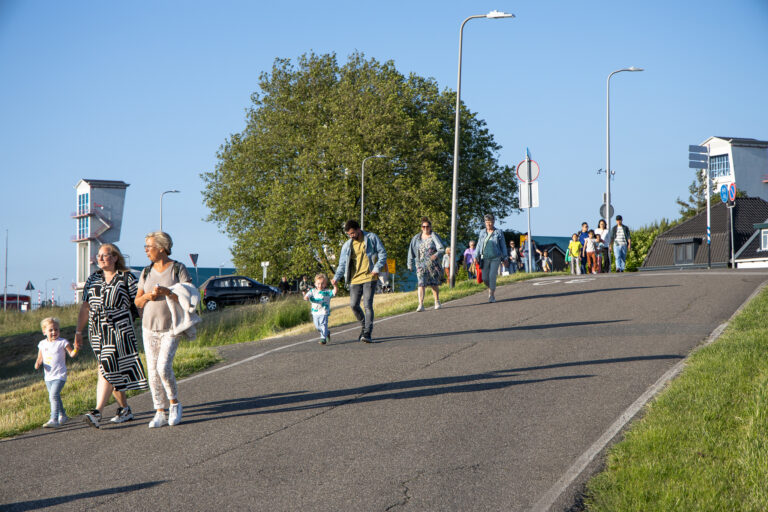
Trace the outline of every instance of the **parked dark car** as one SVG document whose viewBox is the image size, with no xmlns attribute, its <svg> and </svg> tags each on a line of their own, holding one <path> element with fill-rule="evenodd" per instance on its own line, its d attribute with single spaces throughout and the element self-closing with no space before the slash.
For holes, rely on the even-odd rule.
<svg viewBox="0 0 768 512">
<path fill-rule="evenodd" d="M 274 287 L 259 282 L 244 276 L 219 276 L 211 277 L 202 284 L 202 292 L 203 302 L 209 311 L 215 311 L 226 305 L 251 303 L 256 302 L 266 302 L 280 296 L 280 290 Z"/>
</svg>

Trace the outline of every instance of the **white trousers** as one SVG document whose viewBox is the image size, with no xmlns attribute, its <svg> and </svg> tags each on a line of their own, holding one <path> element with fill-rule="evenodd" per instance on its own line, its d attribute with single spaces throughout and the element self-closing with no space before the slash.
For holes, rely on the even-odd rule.
<svg viewBox="0 0 768 512">
<path fill-rule="evenodd" d="M 177 336 L 172 335 L 170 331 L 155 331 L 142 329 L 143 339 L 147 362 L 148 379 L 155 409 L 167 409 L 171 400 L 175 400 L 177 396 L 177 385 L 172 365 L 179 341 Z"/>
</svg>

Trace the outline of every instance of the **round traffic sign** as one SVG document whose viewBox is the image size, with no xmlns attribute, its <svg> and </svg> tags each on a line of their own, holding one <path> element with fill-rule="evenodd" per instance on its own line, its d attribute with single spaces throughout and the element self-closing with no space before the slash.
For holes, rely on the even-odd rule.
<svg viewBox="0 0 768 512">
<path fill-rule="evenodd" d="M 734 201 L 736 197 L 736 190 L 735 183 L 730 183 L 728 187 L 728 198 L 730 201 Z"/>
<path fill-rule="evenodd" d="M 610 215 L 608 216 L 605 215 L 605 204 L 602 204 L 599 209 L 599 213 L 600 215 L 603 219 L 614 216 L 614 208 L 611 204 L 609 209 Z"/>
<path fill-rule="evenodd" d="M 525 160 L 520 162 L 516 168 L 516 173 L 519 180 L 526 183 L 536 181 L 540 173 L 540 169 L 538 163 L 533 160 Z"/>
<path fill-rule="evenodd" d="M 728 186 L 724 184 L 723 184 L 720 189 L 720 193 L 721 201 L 723 202 L 727 202 L 728 200 Z"/>
</svg>

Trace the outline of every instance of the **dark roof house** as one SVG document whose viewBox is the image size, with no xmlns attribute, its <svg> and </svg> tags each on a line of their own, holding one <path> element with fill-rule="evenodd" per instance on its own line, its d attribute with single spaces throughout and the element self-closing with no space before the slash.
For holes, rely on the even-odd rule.
<svg viewBox="0 0 768 512">
<path fill-rule="evenodd" d="M 707 264 L 706 223 L 707 219 L 706 210 L 659 235 L 652 244 L 640 270 L 678 269 L 689 268 L 706 268 Z M 736 199 L 733 209 L 733 239 L 734 251 L 737 255 L 744 254 L 750 242 L 757 238 L 755 225 L 766 222 L 768 218 L 768 202 L 760 198 L 744 197 Z M 725 203 L 719 202 L 711 205 L 711 267 L 728 267 L 731 256 L 731 238 L 730 213 Z"/>
<path fill-rule="evenodd" d="M 735 255 L 735 259 L 737 268 L 764 268 L 768 267 L 768 217 L 764 222 L 753 225 L 755 231 L 750 238 Z"/>
</svg>

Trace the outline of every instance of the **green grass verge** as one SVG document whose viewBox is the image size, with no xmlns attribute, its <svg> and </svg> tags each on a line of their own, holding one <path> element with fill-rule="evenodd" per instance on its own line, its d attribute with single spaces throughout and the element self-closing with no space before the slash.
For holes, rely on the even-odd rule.
<svg viewBox="0 0 768 512">
<path fill-rule="evenodd" d="M 644 417 L 631 427 L 624 439 L 609 451 L 606 469 L 588 483 L 585 504 L 587 511 L 768 511 L 768 376 L 768 287 L 737 316 L 716 342 L 695 352 L 678 378 L 646 408 Z"/>
<path fill-rule="evenodd" d="M 34 371 L 33 366 L 37 353 L 36 344 L 44 337 L 40 331 L 39 321 L 48 316 L 60 317 L 62 337 L 73 340 L 79 305 L 62 308 L 51 308 L 24 313 L 9 312 L 0 317 L 0 434 L 0 438 L 12 436 L 38 427 L 50 417 L 47 393 L 40 371 Z M 210 347 L 260 340 L 299 326 L 308 333 L 313 330 L 309 305 L 299 298 L 293 297 L 265 305 L 259 304 L 225 308 L 220 311 L 203 315 L 203 321 L 198 327 L 198 338 L 193 341 L 182 341 L 174 359 L 174 370 L 178 379 L 206 368 L 221 360 L 216 351 Z M 94 407 L 97 376 L 97 365 L 91 349 L 85 348 L 74 360 L 68 359 L 68 380 L 61 394 L 65 409 L 70 416 L 80 415 Z M 376 295 L 376 315 L 380 318 L 414 310 L 417 303 L 416 292 Z M 444 286 L 440 290 L 441 303 L 475 294 L 485 289 L 483 285 L 468 281 L 459 281 L 454 289 Z M 348 298 L 341 297 L 336 300 L 330 324 L 335 327 L 355 320 L 347 305 Z M 545 275 L 520 273 L 498 278 L 501 285 Z M 426 306 L 432 306 L 432 291 L 427 290 Z M 137 335 L 141 338 L 141 330 L 137 328 Z"/>
</svg>

